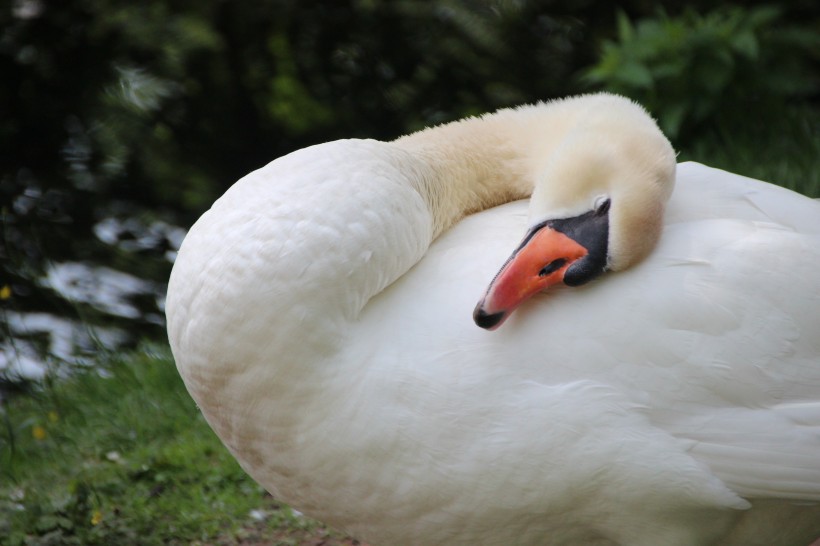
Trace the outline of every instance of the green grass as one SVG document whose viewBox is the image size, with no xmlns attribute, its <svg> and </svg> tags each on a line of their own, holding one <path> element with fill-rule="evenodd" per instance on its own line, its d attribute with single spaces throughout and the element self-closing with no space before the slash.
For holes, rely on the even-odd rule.
<svg viewBox="0 0 820 546">
<path fill-rule="evenodd" d="M 274 501 L 240 469 L 206 424 L 184 388 L 167 350 L 150 347 L 122 358 L 104 357 L 95 368 L 81 371 L 67 380 L 42 382 L 31 395 L 16 395 L 2 405 L 0 441 L 0 545 L 235 544 L 255 533 L 254 544 L 298 544 L 303 536 L 328 533 L 316 523 L 294 514 L 289 508 Z M 250 516 L 254 509 L 267 516 L 262 524 Z"/>
</svg>

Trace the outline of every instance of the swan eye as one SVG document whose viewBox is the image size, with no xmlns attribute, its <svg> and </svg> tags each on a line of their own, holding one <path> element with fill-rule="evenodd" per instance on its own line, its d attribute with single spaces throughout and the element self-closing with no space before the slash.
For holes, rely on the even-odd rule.
<svg viewBox="0 0 820 546">
<path fill-rule="evenodd" d="M 548 275 L 556 271 L 566 264 L 567 260 L 563 258 L 559 258 L 552 261 L 539 271 L 539 277 L 543 277 Z"/>
<path fill-rule="evenodd" d="M 605 214 L 609 211 L 611 202 L 612 201 L 608 198 L 604 199 L 600 199 L 596 202 L 596 206 L 595 215 L 601 216 Z"/>
</svg>

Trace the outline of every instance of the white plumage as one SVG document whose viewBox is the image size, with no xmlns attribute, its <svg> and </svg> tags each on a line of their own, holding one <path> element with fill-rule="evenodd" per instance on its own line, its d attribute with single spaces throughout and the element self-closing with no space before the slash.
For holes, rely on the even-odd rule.
<svg viewBox="0 0 820 546">
<path fill-rule="evenodd" d="M 591 95 L 497 114 L 429 130 L 390 143 L 351 140 L 328 143 L 292 153 L 241 179 L 196 223 L 183 244 L 170 281 L 167 305 L 169 336 L 180 374 L 211 425 L 244 468 L 276 497 L 329 524 L 378 545 L 437 544 L 806 545 L 820 533 L 820 203 L 781 188 L 693 163 L 680 164 L 657 247 L 653 223 L 671 189 L 675 156 L 650 119 L 635 105 L 612 95 Z M 581 214 L 603 194 L 611 198 L 609 273 L 582 287 L 555 287 L 523 304 L 497 332 L 478 329 L 470 318 L 474 304 L 529 227 L 543 219 Z M 536 199 L 487 208 L 530 193 L 535 185 Z M 650 209 L 649 221 L 633 220 Z"/>
</svg>

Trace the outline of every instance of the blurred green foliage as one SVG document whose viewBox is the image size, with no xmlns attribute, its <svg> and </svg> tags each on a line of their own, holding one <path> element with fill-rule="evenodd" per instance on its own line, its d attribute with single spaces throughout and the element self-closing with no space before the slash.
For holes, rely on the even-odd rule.
<svg viewBox="0 0 820 546">
<path fill-rule="evenodd" d="M 719 6 L 703 13 L 687 7 L 680 15 L 672 16 L 661 10 L 656 15 L 633 22 L 621 11 L 618 16 L 616 37 L 603 41 L 600 59 L 584 71 L 583 79 L 589 84 L 629 96 L 643 104 L 657 117 L 662 128 L 682 152 L 681 159 L 693 159 L 783 185 L 811 195 L 820 195 L 820 111 L 817 106 L 820 95 L 820 25 L 817 18 L 788 19 L 784 8 L 763 5 L 754 7 Z"/>
<path fill-rule="evenodd" d="M 649 107 L 686 158 L 700 159 L 807 191 L 820 191 L 818 132 L 820 7 L 812 0 L 767 4 L 753 0 L 726 7 L 702 0 L 688 3 L 624 0 L 615 5 L 582 0 L 350 0 L 336 1 L 260 0 L 256 2 L 157 0 L 136 3 L 113 0 L 75 0 L 71 2 L 16 0 L 0 16 L 0 193 L 4 245 L 0 249 L 0 285 L 11 285 L 14 304 L 27 309 L 53 308 L 33 282 L 45 261 L 82 260 L 104 262 L 144 277 L 165 280 L 171 265 L 159 258 L 168 248 L 127 252 L 99 243 L 92 227 L 104 218 L 135 218 L 147 225 L 159 219 L 186 227 L 239 176 L 295 149 L 336 138 L 365 137 L 388 139 L 422 127 L 502 107 L 604 88 L 631 96 Z"/>
<path fill-rule="evenodd" d="M 656 17 L 641 20 L 634 24 L 623 13 L 619 14 L 617 39 L 604 41 L 600 60 L 584 74 L 587 81 L 636 99 L 656 115 L 668 137 L 688 145 L 708 131 L 722 131 L 728 136 L 752 122 L 758 124 L 774 121 L 785 116 L 791 104 L 809 99 L 820 92 L 820 72 L 816 71 L 820 53 L 820 34 L 817 28 L 783 23 L 781 10 L 773 7 L 742 8 L 732 6 L 718 8 L 703 15 L 688 8 L 681 16 L 671 17 L 661 11 Z"/>
</svg>

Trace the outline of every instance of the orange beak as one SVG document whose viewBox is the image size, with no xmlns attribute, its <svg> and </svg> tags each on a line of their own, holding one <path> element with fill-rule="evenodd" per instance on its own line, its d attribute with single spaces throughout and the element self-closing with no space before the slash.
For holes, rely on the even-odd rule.
<svg viewBox="0 0 820 546">
<path fill-rule="evenodd" d="M 609 218 L 610 200 L 608 199 L 594 210 L 572 217 L 548 220 L 532 228 L 492 282 L 473 313 L 474 320 L 479 327 L 491 330 L 498 328 L 515 309 L 534 294 L 558 283 L 575 286 L 587 283 L 606 271 L 608 260 Z"/>
<path fill-rule="evenodd" d="M 484 297 L 478 304 L 473 315 L 475 321 L 478 326 L 490 330 L 498 328 L 515 309 L 533 295 L 555 284 L 563 282 L 566 271 L 576 261 L 586 256 L 589 252 L 585 247 L 563 233 L 546 225 L 530 234 L 508 260 L 491 283 Z"/>
</svg>

